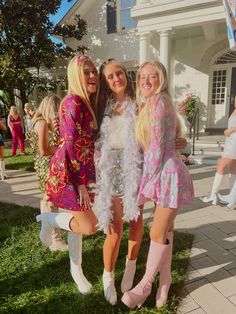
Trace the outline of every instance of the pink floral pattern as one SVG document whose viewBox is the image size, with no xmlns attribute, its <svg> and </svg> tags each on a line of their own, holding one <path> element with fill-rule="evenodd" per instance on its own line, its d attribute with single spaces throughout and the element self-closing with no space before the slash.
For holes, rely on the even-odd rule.
<svg viewBox="0 0 236 314">
<path fill-rule="evenodd" d="M 187 168 L 181 160 L 175 148 L 176 126 L 176 122 L 173 105 L 172 106 L 171 100 L 167 94 L 161 92 L 161 94 L 153 96 L 148 103 L 150 119 L 150 128 L 149 132 L 150 136 L 150 143 L 144 154 L 144 164 L 143 175 L 139 191 L 138 198 L 139 204 L 142 204 L 148 200 L 152 200 L 164 208 L 166 207 L 173 208 L 178 208 L 182 205 L 187 205 L 191 203 L 194 197 L 193 186 L 191 178 Z M 153 110 L 155 113 L 155 118 L 152 120 Z"/>
<path fill-rule="evenodd" d="M 95 172 L 93 156 L 94 154 L 94 147 L 93 134 L 94 128 L 93 117 L 85 104 L 77 95 L 69 95 L 63 102 L 61 110 L 60 133 L 60 140 L 58 148 L 51 160 L 49 167 L 49 174 L 46 185 L 46 189 L 50 199 L 57 207 L 78 211 L 84 210 L 84 208 L 79 205 L 79 195 L 78 186 L 84 184 L 89 188 L 89 183 L 95 183 Z M 92 201 L 94 195 L 90 195 Z"/>
</svg>

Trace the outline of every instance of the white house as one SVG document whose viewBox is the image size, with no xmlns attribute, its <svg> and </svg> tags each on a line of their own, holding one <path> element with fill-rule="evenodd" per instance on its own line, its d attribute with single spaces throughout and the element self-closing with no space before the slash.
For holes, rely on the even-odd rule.
<svg viewBox="0 0 236 314">
<path fill-rule="evenodd" d="M 199 96 L 201 101 L 201 129 L 214 131 L 226 128 L 228 118 L 234 107 L 234 97 L 236 93 L 236 52 L 230 50 L 226 30 L 226 22 L 222 0 L 113 0 L 109 1 L 99 0 L 78 0 L 62 19 L 59 24 L 72 23 L 75 14 L 80 14 L 82 18 L 86 20 L 88 25 L 88 33 L 80 42 L 89 48 L 88 54 L 99 64 L 102 60 L 112 57 L 117 58 L 125 64 L 133 76 L 139 64 L 149 59 L 159 59 L 167 68 L 169 74 L 173 99 L 177 102 L 184 98 L 188 93 L 193 93 Z M 71 39 L 63 39 L 68 46 L 74 47 L 78 44 Z"/>
</svg>

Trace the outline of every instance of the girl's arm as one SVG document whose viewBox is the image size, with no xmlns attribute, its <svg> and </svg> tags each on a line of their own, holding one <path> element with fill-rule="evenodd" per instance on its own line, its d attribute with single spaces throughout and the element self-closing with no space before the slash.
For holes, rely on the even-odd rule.
<svg viewBox="0 0 236 314">
<path fill-rule="evenodd" d="M 68 156 L 70 160 L 70 167 L 72 168 L 74 173 L 77 173 L 79 179 L 80 185 L 86 184 L 87 182 L 84 166 L 81 156 L 83 155 L 83 139 L 81 136 L 81 132 L 82 124 L 84 116 L 83 107 L 85 106 L 79 98 L 78 96 L 74 98 L 70 98 L 66 100 L 62 107 L 61 112 L 64 116 L 65 121 L 66 125 L 65 138 L 65 143 L 67 150 Z M 76 144 L 76 150 L 75 147 L 75 142 Z"/>
<path fill-rule="evenodd" d="M 181 137 L 182 132 L 181 131 L 181 125 L 179 119 L 177 119 L 176 124 L 176 138 L 175 142 L 176 150 L 180 150 L 185 149 L 187 145 L 187 141 L 186 139 Z"/>
<path fill-rule="evenodd" d="M 0 129 L 4 130 L 2 131 L 7 131 L 7 127 L 6 127 L 5 123 L 2 123 L 4 122 L 0 120 Z"/>
<path fill-rule="evenodd" d="M 226 136 L 230 136 L 231 133 L 236 132 L 236 127 L 231 127 L 233 128 L 229 128 L 224 131 L 224 135 Z"/>
<path fill-rule="evenodd" d="M 149 130 L 150 134 L 150 141 L 148 149 L 147 161 L 147 165 L 150 178 L 156 175 L 160 172 L 162 165 L 164 150 L 164 137 L 166 130 L 168 116 L 167 115 L 167 105 L 164 100 L 162 96 L 158 95 L 154 96 L 150 99 L 150 107 L 152 108 L 151 121 L 149 122 L 150 128 Z"/>
<path fill-rule="evenodd" d="M 55 153 L 57 146 L 50 147 L 49 144 L 48 138 L 49 136 L 49 131 L 47 123 L 45 120 L 39 120 L 37 123 L 36 128 L 38 133 L 39 143 L 39 149 L 40 155 L 45 156 L 51 156 Z"/>
<path fill-rule="evenodd" d="M 8 115 L 7 122 L 9 128 L 12 134 L 12 127 L 10 119 L 10 115 Z"/>
</svg>

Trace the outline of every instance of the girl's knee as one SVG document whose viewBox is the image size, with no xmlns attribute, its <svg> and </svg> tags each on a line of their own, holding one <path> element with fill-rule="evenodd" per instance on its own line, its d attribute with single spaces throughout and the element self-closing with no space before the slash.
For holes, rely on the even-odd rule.
<svg viewBox="0 0 236 314">
<path fill-rule="evenodd" d="M 91 235 L 96 233 L 97 231 L 96 224 L 92 223 L 89 221 L 83 221 L 82 223 L 80 222 L 74 217 L 75 218 L 72 218 L 70 223 L 70 227 L 73 232 L 81 233 L 85 235 Z"/>
<path fill-rule="evenodd" d="M 92 235 L 96 233 L 97 231 L 96 225 L 94 224 L 88 224 L 85 226 L 84 233 L 86 235 Z"/>
<path fill-rule="evenodd" d="M 108 237 L 111 238 L 113 243 L 119 243 L 117 242 L 121 241 L 122 236 L 123 232 L 123 225 L 122 225 L 117 226 L 116 224 L 115 228 L 113 225 L 110 229 L 109 232 Z"/>
</svg>

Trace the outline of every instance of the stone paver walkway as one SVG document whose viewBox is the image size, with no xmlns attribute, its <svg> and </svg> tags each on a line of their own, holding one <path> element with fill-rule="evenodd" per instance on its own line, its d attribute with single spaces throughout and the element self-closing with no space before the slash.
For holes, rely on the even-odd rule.
<svg viewBox="0 0 236 314">
<path fill-rule="evenodd" d="M 176 219 L 175 229 L 181 231 L 191 233 L 195 235 L 190 260 L 189 268 L 184 288 L 184 298 L 178 310 L 179 314 L 191 313 L 192 314 L 236 314 L 236 210 L 229 210 L 225 206 L 205 204 L 200 201 L 198 197 L 206 194 L 210 189 L 215 171 L 215 166 L 201 166 L 192 166 L 190 170 L 194 182 L 196 198 L 191 207 L 182 209 L 179 213 Z M 7 171 L 9 178 L 4 181 L 0 181 L 0 201 L 14 203 L 21 205 L 28 205 L 39 209 L 40 193 L 37 186 L 36 177 L 34 173 L 15 171 Z M 148 203 L 144 212 L 144 217 L 147 221 L 151 221 L 152 207 L 152 203 Z M 221 190 L 226 193 L 227 189 L 227 178 Z"/>
</svg>

